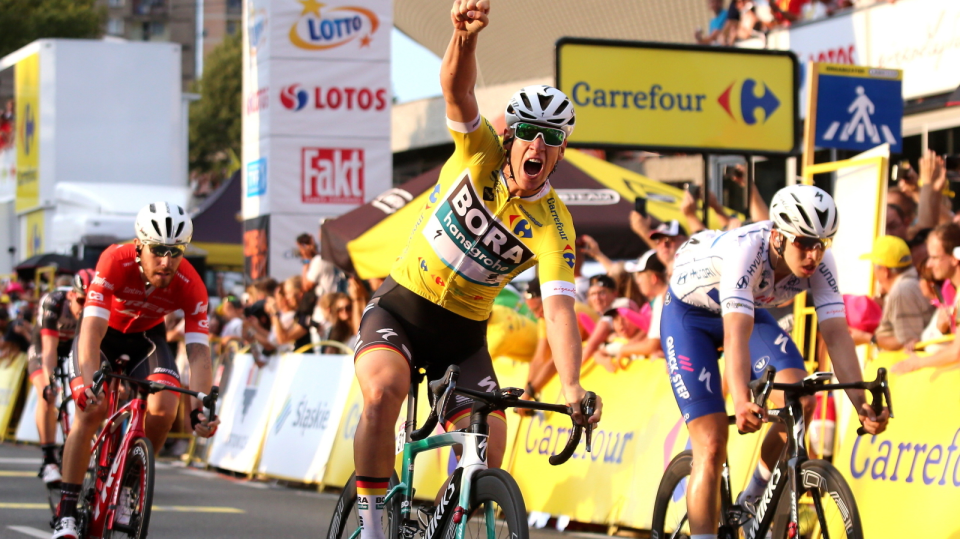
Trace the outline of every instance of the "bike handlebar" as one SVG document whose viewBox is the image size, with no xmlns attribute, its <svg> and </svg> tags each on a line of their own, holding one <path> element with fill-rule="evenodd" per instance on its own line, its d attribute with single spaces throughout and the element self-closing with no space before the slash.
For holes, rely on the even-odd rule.
<svg viewBox="0 0 960 539">
<path fill-rule="evenodd" d="M 172 391 L 192 396 L 198 399 L 208 411 L 208 421 L 216 420 L 216 404 L 219 397 L 219 386 L 212 386 L 209 395 L 183 388 L 171 386 L 154 381 L 137 379 L 113 373 L 109 362 L 103 361 L 99 370 L 94 373 L 91 389 L 94 395 L 99 394 L 108 378 L 112 378 L 128 382 L 137 386 L 141 391 L 152 394 L 162 391 Z"/>
<path fill-rule="evenodd" d="M 411 433 L 411 440 L 417 441 L 427 437 L 437 424 L 439 416 L 449 399 L 454 393 L 462 395 L 500 410 L 513 407 L 561 413 L 572 417 L 574 412 L 571 406 L 520 400 L 525 390 L 517 388 L 505 388 L 490 392 L 482 392 L 464 388 L 457 388 L 456 384 L 460 371 L 459 366 L 451 365 L 447 370 L 443 378 L 429 382 L 429 389 L 434 398 L 434 404 L 428 417 L 421 428 Z M 574 422 L 569 439 L 561 452 L 550 457 L 549 461 L 551 465 L 559 465 L 569 460 L 578 446 L 584 430 L 587 432 L 586 448 L 589 453 L 592 449 L 592 432 L 594 424 L 587 423 L 586 428 Z M 596 393 L 587 392 L 580 404 L 581 411 L 586 421 L 595 412 L 597 400 Z"/>
<path fill-rule="evenodd" d="M 808 395 L 812 395 L 817 392 L 852 389 L 859 389 L 871 392 L 872 399 L 870 404 L 875 414 L 880 415 L 884 409 L 884 400 L 892 418 L 893 416 L 891 394 L 887 377 L 887 371 L 884 367 L 877 368 L 877 376 L 875 380 L 869 382 L 863 381 L 850 383 L 832 384 L 826 383 L 831 373 L 816 373 L 797 383 L 774 383 L 776 369 L 772 365 L 767 367 L 763 375 L 749 384 L 754 401 L 759 407 L 764 407 L 767 400 L 772 390 L 782 390 L 785 394 L 798 397 Z M 858 437 L 868 433 L 862 425 L 857 431 Z M 730 416 L 730 421 L 735 422 L 735 416 Z"/>
</svg>

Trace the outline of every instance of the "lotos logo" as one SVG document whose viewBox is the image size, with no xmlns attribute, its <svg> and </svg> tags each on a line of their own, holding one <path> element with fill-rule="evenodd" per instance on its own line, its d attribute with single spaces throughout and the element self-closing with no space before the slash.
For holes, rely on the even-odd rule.
<svg viewBox="0 0 960 539">
<path fill-rule="evenodd" d="M 305 89 L 300 89 L 300 84 L 292 84 L 281 89 L 280 100 L 282 105 L 289 110 L 297 111 L 301 110 L 306 106 L 308 99 L 308 93 Z"/>
<path fill-rule="evenodd" d="M 289 39 L 294 46 L 307 50 L 324 50 L 339 47 L 359 39 L 359 48 L 369 47 L 373 36 L 379 28 L 379 19 L 373 11 L 355 6 L 344 6 L 327 9 L 321 15 L 321 9 L 328 6 L 315 0 L 298 0 L 303 6 L 303 10 L 291 28 L 289 34 Z"/>
<path fill-rule="evenodd" d="M 766 122 L 780 106 L 780 101 L 766 85 L 753 79 L 745 79 L 739 90 L 740 112 L 743 122 L 748 125 L 758 124 L 757 109 L 761 109 L 764 113 L 762 123 Z M 734 87 L 738 84 L 735 82 L 730 84 L 727 88 L 718 98 L 718 102 L 732 119 L 736 120 L 731 103 L 731 95 L 735 96 Z"/>
<path fill-rule="evenodd" d="M 356 149 L 302 148 L 302 159 L 301 194 L 303 203 L 326 204 L 364 204 L 364 149 Z"/>
<path fill-rule="evenodd" d="M 509 218 L 509 224 L 512 229 L 512 232 L 517 236 L 523 238 L 532 238 L 532 229 L 529 223 L 526 219 L 520 219 L 520 215 L 511 215 Z"/>
</svg>

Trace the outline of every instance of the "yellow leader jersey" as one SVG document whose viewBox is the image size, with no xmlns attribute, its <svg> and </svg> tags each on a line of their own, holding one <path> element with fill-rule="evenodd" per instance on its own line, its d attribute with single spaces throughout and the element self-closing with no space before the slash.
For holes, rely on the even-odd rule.
<svg viewBox="0 0 960 539">
<path fill-rule="evenodd" d="M 504 148 L 490 123 L 481 116 L 468 125 L 447 121 L 456 149 L 442 169 L 438 181 L 420 213 L 405 249 L 394 265 L 391 275 L 398 283 L 441 307 L 472 320 L 486 320 L 490 315 L 494 300 L 503 287 L 518 274 L 538 263 L 542 297 L 561 294 L 574 297 L 575 232 L 570 214 L 547 180 L 538 193 L 528 197 L 511 196 L 500 170 L 505 158 Z"/>
</svg>

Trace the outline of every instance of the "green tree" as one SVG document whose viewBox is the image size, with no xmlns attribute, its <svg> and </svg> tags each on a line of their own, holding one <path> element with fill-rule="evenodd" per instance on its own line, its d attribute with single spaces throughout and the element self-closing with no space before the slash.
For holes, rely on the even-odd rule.
<svg viewBox="0 0 960 539">
<path fill-rule="evenodd" d="M 240 155 L 241 136 L 242 70 L 242 42 L 239 34 L 226 37 L 206 58 L 202 77 L 194 84 L 194 91 L 200 94 L 200 99 L 191 105 L 189 119 L 190 125 L 189 144 L 190 169 L 194 171 L 205 172 L 222 170 L 229 165 L 230 161 Z"/>
<path fill-rule="evenodd" d="M 0 57 L 11 53 L 35 40 L 43 38 L 98 38 L 102 35 L 106 12 L 104 8 L 96 6 L 96 0 L 0 0 Z"/>
</svg>

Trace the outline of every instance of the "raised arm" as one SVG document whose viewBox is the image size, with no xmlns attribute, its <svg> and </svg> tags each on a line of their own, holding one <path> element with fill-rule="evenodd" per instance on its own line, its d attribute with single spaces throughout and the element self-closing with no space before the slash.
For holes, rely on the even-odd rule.
<svg viewBox="0 0 960 539">
<path fill-rule="evenodd" d="M 489 0 L 454 0 L 451 15 L 454 31 L 450 42 L 442 60 L 440 81 L 446 106 L 446 115 L 449 120 L 462 123 L 473 122 L 479 115 L 479 109 L 474 91 L 477 75 L 476 49 L 478 34 L 488 24 Z"/>
</svg>

